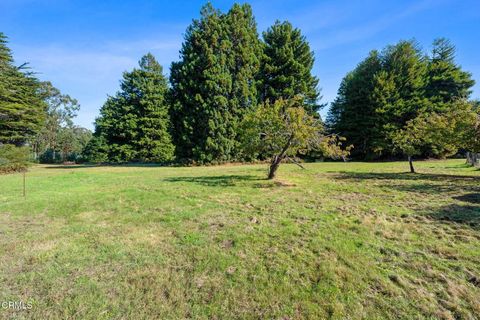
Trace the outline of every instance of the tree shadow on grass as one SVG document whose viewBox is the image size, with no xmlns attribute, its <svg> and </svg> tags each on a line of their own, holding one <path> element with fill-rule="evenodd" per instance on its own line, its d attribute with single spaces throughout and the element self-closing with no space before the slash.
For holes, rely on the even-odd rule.
<svg viewBox="0 0 480 320">
<path fill-rule="evenodd" d="M 49 165 L 44 167 L 47 169 L 81 169 L 85 168 L 102 167 L 113 167 L 111 168 L 120 167 L 130 167 L 134 168 L 139 167 L 139 168 L 158 167 L 169 167 L 161 164 L 147 163 L 143 164 L 139 163 L 132 163 L 130 164 L 86 164 L 64 165 Z"/>
<path fill-rule="evenodd" d="M 382 187 L 386 188 L 390 188 L 398 191 L 409 192 L 437 194 L 442 193 L 451 193 L 466 189 L 470 191 L 480 191 L 480 177 L 463 175 L 432 174 L 424 173 L 377 173 L 341 172 L 333 178 L 340 180 L 345 180 L 353 182 L 359 182 L 367 180 L 374 180 L 381 181 Z"/>
<path fill-rule="evenodd" d="M 451 204 L 452 205 L 445 206 L 435 210 L 432 209 L 427 211 L 425 215 L 426 217 L 444 222 L 451 222 L 463 224 L 471 227 L 477 230 L 480 230 L 480 206 Z"/>
<path fill-rule="evenodd" d="M 419 180 L 436 181 L 455 180 L 476 181 L 480 182 L 480 177 L 467 175 L 456 175 L 442 174 L 420 173 L 398 172 L 400 173 L 387 173 L 365 172 L 359 172 L 337 171 L 328 173 L 338 173 L 338 179 L 352 179 L 363 180 L 367 179 L 386 180 Z"/>
<path fill-rule="evenodd" d="M 472 168 L 472 166 L 470 164 L 465 163 L 461 164 L 448 166 L 443 167 L 446 169 L 463 169 Z"/>
<path fill-rule="evenodd" d="M 402 192 L 431 194 L 433 196 L 440 196 L 445 198 L 463 202 L 463 204 L 454 203 L 441 207 L 426 207 L 418 209 L 421 214 L 431 219 L 445 222 L 460 223 L 480 230 L 480 178 L 475 176 L 436 174 L 418 173 L 414 174 L 408 173 L 375 173 L 341 172 L 333 179 L 344 180 L 354 183 L 360 183 L 366 180 L 374 181 L 375 180 L 380 181 L 381 188 L 387 188 Z"/>
<path fill-rule="evenodd" d="M 257 176 L 249 175 L 222 175 L 220 176 L 198 176 L 176 177 L 172 177 L 163 179 L 163 181 L 172 182 L 181 182 L 192 183 L 204 186 L 217 187 L 230 187 L 237 186 L 239 182 L 248 181 L 253 181 L 266 180 Z"/>
<path fill-rule="evenodd" d="M 462 195 L 453 197 L 455 199 L 460 201 L 467 202 L 473 204 L 480 204 L 480 193 L 470 193 Z"/>
</svg>

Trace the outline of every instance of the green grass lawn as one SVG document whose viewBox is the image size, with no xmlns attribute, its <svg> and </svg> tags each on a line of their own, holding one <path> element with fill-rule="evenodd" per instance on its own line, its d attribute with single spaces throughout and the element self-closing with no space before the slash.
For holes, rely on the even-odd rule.
<svg viewBox="0 0 480 320">
<path fill-rule="evenodd" d="M 27 175 L 27 198 L 22 198 L 22 175 L 0 175 L 0 301 L 22 301 L 32 303 L 32 309 L 19 311 L 0 309 L 0 318 L 25 319 L 281 319 L 480 319 L 480 171 L 464 166 L 464 160 L 416 162 L 418 174 L 405 173 L 409 168 L 407 162 L 371 163 L 308 163 L 305 171 L 294 165 L 281 165 L 277 181 L 265 181 L 266 165 L 223 166 L 180 168 L 141 166 L 107 167 L 70 167 L 34 166 Z"/>
</svg>

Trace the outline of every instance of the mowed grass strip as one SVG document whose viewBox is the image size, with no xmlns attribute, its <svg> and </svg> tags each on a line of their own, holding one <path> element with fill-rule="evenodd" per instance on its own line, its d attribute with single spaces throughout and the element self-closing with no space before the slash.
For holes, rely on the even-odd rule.
<svg viewBox="0 0 480 320">
<path fill-rule="evenodd" d="M 480 308 L 480 172 L 463 164 L 463 160 L 417 162 L 418 174 L 407 174 L 407 164 L 402 162 L 376 163 L 308 163 L 305 171 L 293 165 L 281 165 L 277 181 L 265 180 L 267 166 L 258 165 L 175 168 L 147 166 L 78 167 L 34 166 L 27 175 L 27 198 L 22 198 L 22 175 L 0 175 L 0 300 L 32 302 L 32 309 L 17 311 L 0 308 L 0 319 L 27 319 L 336 319 L 479 319 Z"/>
</svg>

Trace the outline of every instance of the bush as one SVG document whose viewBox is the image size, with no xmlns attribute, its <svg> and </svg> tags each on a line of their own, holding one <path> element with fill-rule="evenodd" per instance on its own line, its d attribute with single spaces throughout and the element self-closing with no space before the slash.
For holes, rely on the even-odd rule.
<svg viewBox="0 0 480 320">
<path fill-rule="evenodd" d="M 47 149 L 46 151 L 39 155 L 39 162 L 43 164 L 48 164 L 61 163 L 62 161 L 62 157 L 60 153 L 60 152 L 57 151 L 55 154 L 55 157 L 52 149 Z"/>
<path fill-rule="evenodd" d="M 6 144 L 4 145 L 0 145 L 0 173 L 5 173 L 25 171 L 29 164 L 30 156 L 30 152 L 28 147 L 17 147 L 13 145 Z"/>
<path fill-rule="evenodd" d="M 90 140 L 82 151 L 81 156 L 81 161 L 84 162 L 100 163 L 107 162 L 110 160 L 108 157 L 109 148 L 103 136 L 92 136 L 94 137 Z"/>
</svg>

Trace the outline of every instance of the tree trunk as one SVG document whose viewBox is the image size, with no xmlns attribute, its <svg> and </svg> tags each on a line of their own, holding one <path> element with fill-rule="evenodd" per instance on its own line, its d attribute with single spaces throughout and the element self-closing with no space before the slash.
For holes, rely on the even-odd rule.
<svg viewBox="0 0 480 320">
<path fill-rule="evenodd" d="M 289 138 L 286 144 L 278 155 L 274 156 L 271 163 L 269 172 L 268 177 L 269 180 L 274 178 L 277 170 L 282 160 L 284 159 L 294 137 L 293 133 Z"/>
<path fill-rule="evenodd" d="M 415 170 L 413 164 L 412 156 L 408 156 L 409 165 L 410 167 L 410 171 L 411 173 L 415 173 Z"/>
<path fill-rule="evenodd" d="M 39 148 L 37 143 L 34 143 L 33 146 L 34 160 L 36 161 L 38 158 L 38 150 Z"/>
<path fill-rule="evenodd" d="M 273 179 L 275 176 L 277 170 L 280 164 L 281 160 L 282 159 L 278 156 L 274 156 L 274 157 L 271 163 L 269 172 L 268 177 L 269 180 Z"/>
</svg>

